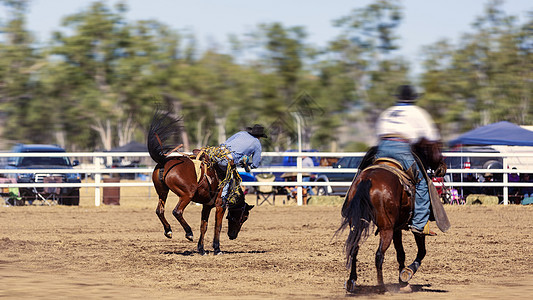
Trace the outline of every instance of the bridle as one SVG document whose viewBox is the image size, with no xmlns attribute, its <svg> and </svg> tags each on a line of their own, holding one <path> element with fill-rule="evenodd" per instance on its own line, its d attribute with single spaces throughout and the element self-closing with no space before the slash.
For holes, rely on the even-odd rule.
<svg viewBox="0 0 533 300">
<path fill-rule="evenodd" d="M 233 208 L 229 206 L 228 207 L 228 213 L 226 219 L 227 217 L 228 221 L 241 223 L 240 222 L 242 219 L 246 210 L 246 203 L 243 201 L 245 200 L 242 200 L 240 201 L 234 205 L 234 207 L 238 204 L 243 203 L 242 207 L 238 208 Z M 237 218 L 233 216 L 235 214 L 231 212 L 237 212 L 240 210 L 239 218 L 237 221 Z"/>
</svg>

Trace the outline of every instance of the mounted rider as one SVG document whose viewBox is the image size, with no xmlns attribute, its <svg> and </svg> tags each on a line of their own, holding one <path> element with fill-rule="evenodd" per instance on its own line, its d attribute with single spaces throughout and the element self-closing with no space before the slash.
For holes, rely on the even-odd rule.
<svg viewBox="0 0 533 300">
<path fill-rule="evenodd" d="M 376 133 L 379 141 L 375 158 L 392 158 L 400 162 L 405 171 L 413 167 L 414 173 L 416 191 L 414 213 L 412 218 L 411 231 L 416 234 L 429 235 L 437 235 L 429 230 L 430 200 L 428 185 L 416 162 L 411 150 L 411 146 L 423 139 L 425 139 L 431 142 L 439 143 L 441 138 L 437 128 L 430 115 L 423 109 L 415 105 L 415 101 L 419 96 L 411 85 L 403 85 L 398 88 L 397 100 L 397 104 L 383 111 L 376 122 Z"/>
<path fill-rule="evenodd" d="M 222 172 L 225 172 L 226 175 L 223 181 L 223 185 L 222 198 L 225 204 L 228 200 L 231 204 L 240 186 L 241 179 L 236 170 L 236 166 L 240 166 L 248 170 L 259 167 L 261 159 L 262 149 L 260 138 L 267 138 L 264 127 L 256 123 L 253 127 L 247 127 L 246 130 L 238 132 L 226 140 L 226 141 L 218 147 L 225 150 L 226 154 L 218 159 L 217 163 Z"/>
</svg>

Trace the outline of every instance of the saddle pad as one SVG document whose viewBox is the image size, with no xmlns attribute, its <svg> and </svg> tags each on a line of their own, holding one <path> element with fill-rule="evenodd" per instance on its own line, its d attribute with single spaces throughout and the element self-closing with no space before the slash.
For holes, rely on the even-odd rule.
<svg viewBox="0 0 533 300">
<path fill-rule="evenodd" d="M 379 163 L 381 164 L 378 164 L 372 165 L 366 168 L 365 169 L 365 170 L 370 169 L 384 169 L 389 171 L 397 176 L 405 191 L 412 197 L 414 197 L 415 192 L 415 188 L 413 183 L 411 182 L 410 177 L 406 172 L 401 169 L 392 166 L 387 164 Z"/>
<path fill-rule="evenodd" d="M 201 160 L 193 159 L 192 160 L 194 164 L 196 173 L 197 181 L 198 182 L 200 181 L 201 175 L 201 166 L 202 162 Z"/>
<path fill-rule="evenodd" d="M 375 160 L 374 164 L 387 163 L 392 164 L 391 166 L 395 167 L 402 171 L 406 171 L 403 168 L 403 167 L 399 161 L 395 159 L 386 157 L 382 157 Z"/>
</svg>

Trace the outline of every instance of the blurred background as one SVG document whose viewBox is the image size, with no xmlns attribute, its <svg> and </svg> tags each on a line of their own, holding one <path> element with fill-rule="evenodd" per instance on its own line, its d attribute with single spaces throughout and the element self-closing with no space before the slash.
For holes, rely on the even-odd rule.
<svg viewBox="0 0 533 300">
<path fill-rule="evenodd" d="M 263 141 L 264 150 L 279 151 L 297 148 L 298 122 L 301 128 L 303 149 L 316 149 L 322 151 L 363 151 L 376 143 L 373 127 L 378 114 L 396 101 L 394 95 L 398 84 L 414 84 L 423 95 L 417 104 L 429 111 L 447 141 L 470 129 L 504 120 L 520 125 L 532 125 L 533 58 L 533 4 L 529 1 L 408 1 L 381 0 L 369 1 L 265 1 L 261 3 L 246 1 L 123 1 L 75 1 L 0 0 L 0 150 L 7 150 L 17 143 L 57 144 L 69 151 L 105 151 L 136 142 L 143 144 L 156 102 L 171 106 L 182 117 L 184 150 L 219 144 L 235 132 L 259 122 L 266 127 L 269 138 Z"/>
</svg>

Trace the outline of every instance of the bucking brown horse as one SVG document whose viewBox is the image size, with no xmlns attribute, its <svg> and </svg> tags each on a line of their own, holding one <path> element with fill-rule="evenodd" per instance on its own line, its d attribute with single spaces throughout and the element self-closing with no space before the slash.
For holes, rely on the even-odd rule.
<svg viewBox="0 0 533 300">
<path fill-rule="evenodd" d="M 181 130 L 179 123 L 180 119 L 173 116 L 171 112 L 164 113 L 157 109 L 150 125 L 147 144 L 150 155 L 157 164 L 152 175 L 152 181 L 159 197 L 156 213 L 164 227 L 164 235 L 168 238 L 172 238 L 172 229 L 165 217 L 165 204 L 170 190 L 180 198 L 172 213 L 184 229 L 186 239 L 193 242 L 193 231 L 184 218 L 183 213 L 187 205 L 192 201 L 203 205 L 201 215 L 200 237 L 197 246 L 198 252 L 203 256 L 206 252 L 204 248 L 204 237 L 207 230 L 209 216 L 212 209 L 216 208 L 213 248 L 215 255 L 221 254 L 220 245 L 220 235 L 223 217 L 227 206 L 228 210 L 228 238 L 236 239 L 243 224 L 248 218 L 250 209 L 254 206 L 246 204 L 241 188 L 235 204 L 225 205 L 221 198 L 221 188 L 219 189 L 219 179 L 217 175 L 216 163 L 205 160 L 201 160 L 198 168 L 189 156 L 170 156 L 171 152 L 176 149 L 175 145 L 166 146 L 169 140 L 180 136 Z"/>
</svg>

